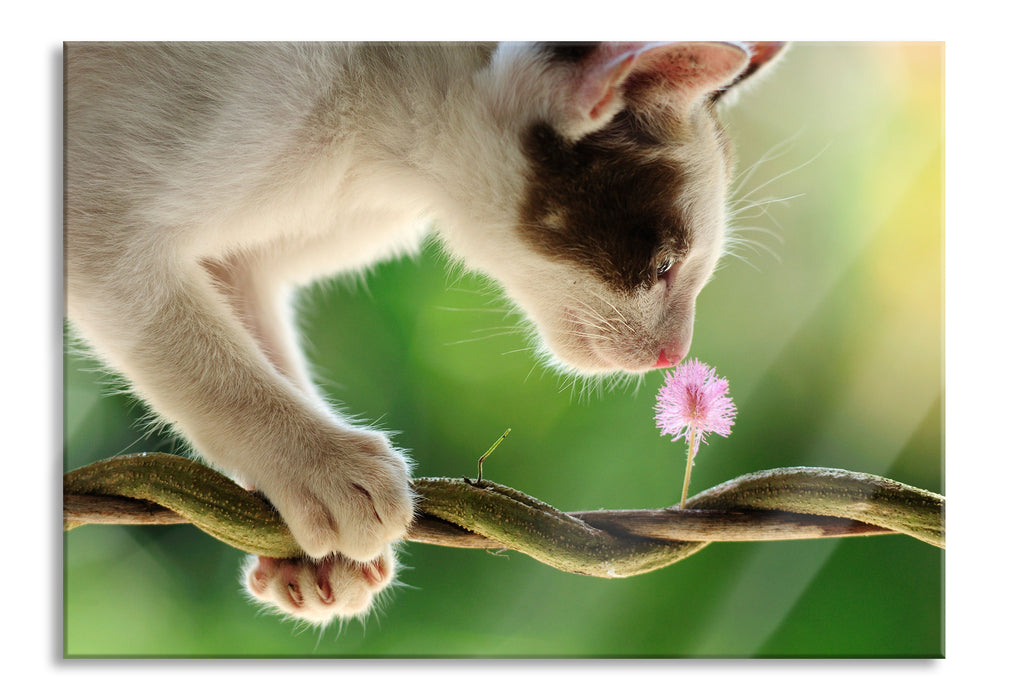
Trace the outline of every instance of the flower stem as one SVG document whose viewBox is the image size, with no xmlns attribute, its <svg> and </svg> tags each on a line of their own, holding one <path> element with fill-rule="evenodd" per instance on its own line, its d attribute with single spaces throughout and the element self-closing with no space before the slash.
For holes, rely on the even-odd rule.
<svg viewBox="0 0 1009 700">
<path fill-rule="evenodd" d="M 681 509 L 685 507 L 685 502 L 687 498 L 693 458 L 696 435 L 696 429 L 692 428 L 690 432 L 687 461 L 683 488 L 680 505 Z"/>
</svg>

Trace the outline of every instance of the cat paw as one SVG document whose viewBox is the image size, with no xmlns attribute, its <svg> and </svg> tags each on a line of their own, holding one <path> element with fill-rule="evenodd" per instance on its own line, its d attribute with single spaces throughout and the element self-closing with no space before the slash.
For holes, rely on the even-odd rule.
<svg viewBox="0 0 1009 700">
<path fill-rule="evenodd" d="M 360 431 L 340 434 L 328 445 L 316 450 L 308 467 L 276 475 L 272 483 L 256 483 L 277 508 L 298 543 L 311 558 L 320 559 L 334 552 L 360 562 L 370 562 L 381 556 L 388 544 L 404 537 L 414 516 L 414 500 L 409 485 L 409 467 L 405 459 L 394 450 L 383 434 Z"/>
<path fill-rule="evenodd" d="M 253 555 L 248 558 L 243 569 L 243 581 L 247 591 L 253 598 L 272 610 L 312 624 L 324 625 L 335 619 L 363 616 L 370 608 L 376 596 L 394 580 L 397 564 L 392 548 L 388 546 L 380 556 L 369 562 L 356 562 L 336 553 L 319 560 L 305 559 L 279 559 Z"/>
</svg>

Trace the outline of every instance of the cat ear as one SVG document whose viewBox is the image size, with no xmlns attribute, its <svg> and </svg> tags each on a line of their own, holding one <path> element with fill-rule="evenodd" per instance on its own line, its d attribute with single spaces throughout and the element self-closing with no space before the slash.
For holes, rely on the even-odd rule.
<svg viewBox="0 0 1009 700">
<path fill-rule="evenodd" d="M 747 50 L 749 54 L 749 61 L 747 67 L 728 85 L 715 92 L 714 98 L 723 103 L 735 98 L 740 92 L 737 87 L 746 80 L 747 87 L 758 81 L 750 80 L 752 76 L 758 73 L 762 76 L 767 75 L 769 67 L 776 63 L 785 52 L 789 42 L 740 42 Z"/>
<path fill-rule="evenodd" d="M 731 84 L 748 68 L 751 56 L 744 44 L 725 42 L 691 42 L 629 43 L 620 42 L 591 45 L 563 45 L 551 48 L 551 58 L 565 68 L 561 95 L 566 104 L 562 111 L 563 131 L 573 137 L 602 127 L 627 103 L 668 103 L 684 109 Z"/>
</svg>

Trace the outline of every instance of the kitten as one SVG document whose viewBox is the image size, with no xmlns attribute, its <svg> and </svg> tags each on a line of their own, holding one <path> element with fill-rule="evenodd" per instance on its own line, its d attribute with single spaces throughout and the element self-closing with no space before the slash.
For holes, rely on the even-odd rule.
<svg viewBox="0 0 1009 700">
<path fill-rule="evenodd" d="M 250 593 L 297 617 L 316 622 L 361 614 L 393 579 L 397 565 L 391 544 L 405 535 L 414 511 L 409 462 L 382 433 L 353 424 L 331 408 L 313 384 L 296 338 L 288 302 L 294 288 L 326 275 L 352 272 L 386 258 L 417 251 L 426 221 L 436 221 L 444 246 L 465 264 L 498 280 L 535 323 L 558 365 L 581 373 L 641 372 L 678 363 L 690 346 L 695 300 L 720 256 L 732 150 L 714 111 L 725 94 L 781 53 L 782 44 L 682 43 L 591 44 L 68 44 L 65 53 L 65 195 L 67 302 L 72 323 L 110 367 L 126 376 L 138 394 L 214 465 L 269 497 L 309 558 L 283 561 L 252 557 L 244 573 Z"/>
</svg>

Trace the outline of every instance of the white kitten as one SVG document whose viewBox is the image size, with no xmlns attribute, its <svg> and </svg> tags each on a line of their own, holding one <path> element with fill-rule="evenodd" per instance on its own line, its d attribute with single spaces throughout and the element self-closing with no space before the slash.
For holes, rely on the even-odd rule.
<svg viewBox="0 0 1009 700">
<path fill-rule="evenodd" d="M 316 622 L 362 613 L 394 576 L 396 564 L 390 543 L 403 537 L 414 514 L 408 463 L 383 434 L 355 425 L 328 406 L 311 381 L 294 332 L 288 299 L 295 286 L 418 249 L 424 222 L 436 221 L 446 247 L 470 267 L 495 277 L 534 321 L 559 365 L 581 372 L 643 371 L 680 362 L 690 345 L 695 301 L 721 253 L 731 150 L 714 113 L 722 94 L 780 52 L 781 44 L 628 43 L 591 45 L 361 44 L 73 44 L 66 46 L 66 265 L 69 314 L 99 355 L 214 465 L 267 495 L 310 558 L 286 561 L 253 558 L 245 571 L 250 592 L 293 615 Z"/>
</svg>

